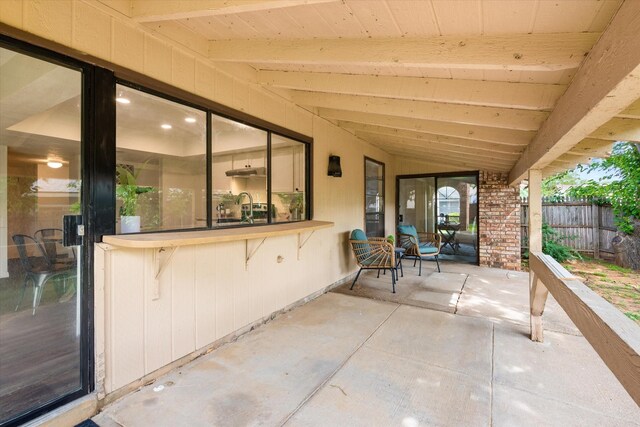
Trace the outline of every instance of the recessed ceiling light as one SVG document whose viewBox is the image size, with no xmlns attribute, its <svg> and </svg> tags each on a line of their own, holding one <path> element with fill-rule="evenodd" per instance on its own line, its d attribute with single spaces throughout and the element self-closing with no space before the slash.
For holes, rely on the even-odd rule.
<svg viewBox="0 0 640 427">
<path fill-rule="evenodd" d="M 161 127 L 161 128 L 165 129 L 169 130 L 167 129 L 172 129 L 172 125 L 168 124 L 164 123 L 166 124 L 162 124 Z"/>
<path fill-rule="evenodd" d="M 120 96 L 116 98 L 116 100 L 117 102 L 123 104 L 130 104 L 131 101 L 127 98 Z"/>
<path fill-rule="evenodd" d="M 56 169 L 60 168 L 63 166 L 62 162 L 58 161 L 51 160 L 47 162 L 47 166 L 51 168 Z"/>
<path fill-rule="evenodd" d="M 185 120 L 185 122 L 190 123 L 195 123 L 196 121 L 197 120 L 193 117 L 186 117 Z"/>
</svg>

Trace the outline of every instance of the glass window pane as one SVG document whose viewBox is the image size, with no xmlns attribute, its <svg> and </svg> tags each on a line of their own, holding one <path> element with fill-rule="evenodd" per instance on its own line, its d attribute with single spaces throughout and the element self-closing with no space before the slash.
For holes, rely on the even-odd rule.
<svg viewBox="0 0 640 427">
<path fill-rule="evenodd" d="M 274 134 L 272 134 L 272 184 L 273 222 L 299 221 L 306 219 L 305 174 L 305 144 L 297 141 Z"/>
<path fill-rule="evenodd" d="M 375 161 L 370 159 L 365 159 L 365 197 L 366 233 L 368 237 L 376 236 L 380 237 L 384 236 L 384 178 L 384 164 Z"/>
<path fill-rule="evenodd" d="M 196 109 L 121 85 L 117 85 L 116 171 L 117 229 L 118 233 L 206 227 L 206 113 Z"/>
<path fill-rule="evenodd" d="M 0 425 L 81 389 L 81 337 L 80 332 L 82 276 L 80 247 L 66 247 L 62 245 L 63 215 L 80 213 L 81 177 L 81 102 L 82 74 L 76 71 L 0 47 L 0 243 Z"/>
<path fill-rule="evenodd" d="M 267 132 L 255 128 L 235 121 L 212 115 L 212 187 L 213 223 L 214 227 L 220 227 L 238 225 L 248 225 L 267 222 L 268 211 L 267 204 Z"/>
</svg>

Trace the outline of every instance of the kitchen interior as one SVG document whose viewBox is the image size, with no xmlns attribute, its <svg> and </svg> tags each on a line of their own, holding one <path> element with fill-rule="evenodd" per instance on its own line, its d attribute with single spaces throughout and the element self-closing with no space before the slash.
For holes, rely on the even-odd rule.
<svg viewBox="0 0 640 427">
<path fill-rule="evenodd" d="M 117 233 L 143 232 L 206 227 L 206 112 L 119 84 L 116 88 L 116 100 L 117 222 L 116 229 Z M 272 223 L 305 220 L 305 144 L 276 134 L 271 133 L 271 177 L 272 199 L 269 208 L 267 193 L 267 158 L 268 132 L 218 115 L 212 115 L 212 220 L 214 228 L 267 223 L 270 219 Z M 133 230 L 124 227 L 127 214 L 139 217 L 139 228 Z M 127 212 L 127 198 L 131 198 L 136 206 Z"/>
</svg>

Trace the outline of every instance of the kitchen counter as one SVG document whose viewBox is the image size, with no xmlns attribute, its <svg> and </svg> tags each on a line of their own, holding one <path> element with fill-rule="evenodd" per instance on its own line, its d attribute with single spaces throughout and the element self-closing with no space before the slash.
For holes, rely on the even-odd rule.
<svg viewBox="0 0 640 427">
<path fill-rule="evenodd" d="M 199 231 L 186 231 L 162 233 L 136 234 L 103 236 L 103 242 L 116 247 L 129 248 L 165 248 L 182 246 L 256 239 L 278 236 L 304 233 L 335 226 L 333 222 L 312 220 L 279 224 L 222 229 Z"/>
</svg>

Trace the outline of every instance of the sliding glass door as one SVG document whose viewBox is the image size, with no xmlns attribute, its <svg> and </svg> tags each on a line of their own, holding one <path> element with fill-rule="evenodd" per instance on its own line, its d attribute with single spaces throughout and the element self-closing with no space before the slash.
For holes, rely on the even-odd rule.
<svg viewBox="0 0 640 427">
<path fill-rule="evenodd" d="M 439 233 L 442 241 L 441 250 L 441 258 L 453 260 L 457 262 L 478 263 L 478 199 L 477 188 L 478 176 L 476 172 L 468 174 L 426 175 L 422 176 L 398 177 L 397 196 L 398 224 L 405 225 L 414 225 L 418 232 Z"/>
<path fill-rule="evenodd" d="M 83 386 L 81 353 L 82 343 L 82 248 L 63 238 L 64 216 L 79 214 L 81 209 L 81 164 L 82 72 L 5 48 L 0 47 L 0 425 L 14 421 L 25 415 L 82 390 Z"/>
</svg>

